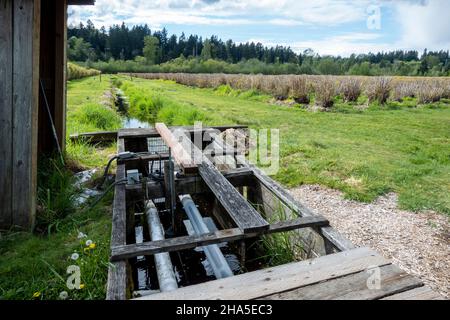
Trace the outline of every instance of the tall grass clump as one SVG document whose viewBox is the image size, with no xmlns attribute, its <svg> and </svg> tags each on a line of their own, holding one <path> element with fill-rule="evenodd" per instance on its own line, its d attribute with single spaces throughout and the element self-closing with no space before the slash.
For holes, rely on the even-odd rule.
<svg viewBox="0 0 450 320">
<path fill-rule="evenodd" d="M 69 62 L 67 65 L 67 79 L 70 80 L 79 79 L 91 76 L 95 76 L 100 74 L 102 73 L 98 70 L 82 67 L 73 63 Z"/>
<path fill-rule="evenodd" d="M 78 129 L 83 132 L 103 130 L 114 130 L 120 128 L 122 125 L 122 120 L 120 116 L 113 110 L 105 106 L 99 104 L 93 103 L 88 103 L 81 106 L 76 110 L 75 110 L 71 116 L 73 120 L 71 121 L 78 125 Z"/>
<path fill-rule="evenodd" d="M 307 79 L 304 77 L 293 77 L 291 80 L 291 94 L 295 102 L 301 104 L 309 104 L 310 102 L 309 93 L 309 89 Z"/>
<path fill-rule="evenodd" d="M 321 79 L 315 83 L 315 104 L 323 108 L 327 109 L 331 108 L 334 104 L 334 98 L 336 94 L 336 86 L 334 80 L 328 77 Z"/>
<path fill-rule="evenodd" d="M 426 82 L 422 82 L 419 86 L 417 93 L 417 95 L 418 103 L 423 104 L 425 104 L 437 102 L 441 100 L 445 95 L 445 89 L 444 84 L 438 81 L 428 81 Z"/>
<path fill-rule="evenodd" d="M 356 78 L 350 77 L 348 77 L 343 80 L 340 84 L 340 92 L 345 102 L 356 102 L 360 96 L 362 92 L 362 85 L 360 80 Z"/>
<path fill-rule="evenodd" d="M 392 88 L 392 82 L 391 78 L 387 77 L 378 77 L 371 80 L 367 85 L 366 92 L 368 99 L 369 103 L 377 102 L 381 105 L 384 105 L 387 101 L 390 95 Z"/>
<path fill-rule="evenodd" d="M 75 187 L 73 174 L 65 168 L 61 162 L 52 158 L 46 158 L 42 157 L 39 161 L 38 172 L 38 190 L 37 197 L 38 207 L 36 219 L 36 231 L 43 233 L 50 233 L 58 230 L 58 223 L 72 213 L 76 211 L 75 199 L 79 194 L 79 190 Z"/>
</svg>

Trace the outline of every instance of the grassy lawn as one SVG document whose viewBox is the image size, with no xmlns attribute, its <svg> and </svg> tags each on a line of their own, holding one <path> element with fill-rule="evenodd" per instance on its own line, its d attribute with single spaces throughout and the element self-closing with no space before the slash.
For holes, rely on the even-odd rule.
<svg viewBox="0 0 450 320">
<path fill-rule="evenodd" d="M 67 102 L 68 106 L 67 115 L 67 135 L 88 132 L 103 131 L 112 130 L 120 128 L 122 123 L 120 117 L 112 110 L 105 106 L 108 99 L 104 94 L 109 91 L 111 85 L 110 81 L 111 77 L 103 75 L 100 80 L 99 76 L 76 80 L 69 81 L 67 87 Z M 87 168 L 103 166 L 108 158 L 116 152 L 116 143 L 109 146 L 94 147 L 83 143 L 73 143 L 68 140 L 67 147 L 67 153 L 70 159 L 79 166 Z"/>
<path fill-rule="evenodd" d="M 68 299 L 105 299 L 110 242 L 112 193 L 108 194 L 95 208 L 89 209 L 83 205 L 75 205 L 72 200 L 81 192 L 73 187 L 74 178 L 72 172 L 55 164 L 56 160 L 40 159 L 38 190 L 38 229 L 34 234 L 23 232 L 9 232 L 0 235 L 0 299 L 59 299 L 62 291 L 68 292 Z M 68 135 L 73 133 L 91 131 L 111 130 L 121 127 L 121 119 L 113 109 L 104 106 L 104 94 L 110 87 L 109 77 L 103 76 L 101 83 L 98 77 L 68 82 L 68 112 L 67 121 Z M 71 143 L 68 139 L 66 161 L 73 168 L 102 168 L 110 156 L 116 152 L 115 144 L 100 148 L 81 143 Z M 73 265 L 80 267 L 82 288 L 78 290 L 69 290 L 66 285 L 68 277 L 67 268 Z M 90 248 L 86 246 L 86 240 L 90 240 L 95 244 Z M 78 253 L 78 259 L 72 260 L 73 253 Z M 78 238 L 81 231 L 86 237 Z"/>
<path fill-rule="evenodd" d="M 281 158 L 281 171 L 274 177 L 288 187 L 317 183 L 344 191 L 348 198 L 363 201 L 370 201 L 387 192 L 393 191 L 398 193 L 401 207 L 410 210 L 431 209 L 450 214 L 450 109 L 448 103 L 441 103 L 417 108 L 412 100 L 401 103 L 391 103 L 384 107 L 370 106 L 368 110 L 360 111 L 337 100 L 334 112 L 310 112 L 297 107 L 278 106 L 269 103 L 268 98 L 224 95 L 212 89 L 193 88 L 165 81 L 134 79 L 132 85 L 154 99 L 162 99 L 181 110 L 195 107 L 201 114 L 200 119 L 209 124 L 244 124 L 254 128 L 280 128 Z M 163 113 L 157 120 L 166 120 Z M 124 79 L 125 84 L 131 82 Z"/>
</svg>

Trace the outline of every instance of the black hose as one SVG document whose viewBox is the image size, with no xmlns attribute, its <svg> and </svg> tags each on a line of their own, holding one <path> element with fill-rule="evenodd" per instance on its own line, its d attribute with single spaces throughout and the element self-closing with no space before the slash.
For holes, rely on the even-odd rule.
<svg viewBox="0 0 450 320">
<path fill-rule="evenodd" d="M 97 189 L 101 190 L 105 182 L 111 165 L 113 161 L 119 158 L 118 155 L 117 155 L 109 159 L 109 160 L 106 167 L 105 168 L 104 173 L 101 180 L 97 186 Z"/>
</svg>

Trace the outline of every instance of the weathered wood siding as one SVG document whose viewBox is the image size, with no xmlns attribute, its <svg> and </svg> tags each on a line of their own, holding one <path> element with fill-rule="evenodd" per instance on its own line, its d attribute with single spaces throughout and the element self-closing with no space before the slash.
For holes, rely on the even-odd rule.
<svg viewBox="0 0 450 320">
<path fill-rule="evenodd" d="M 40 1 L 35 0 L 0 1 L 0 125 L 0 152 L 1 156 L 0 173 L 0 228 L 7 228 L 17 226 L 27 230 L 33 226 L 35 213 L 37 150 L 38 82 L 39 76 L 39 43 L 40 21 Z"/>
</svg>

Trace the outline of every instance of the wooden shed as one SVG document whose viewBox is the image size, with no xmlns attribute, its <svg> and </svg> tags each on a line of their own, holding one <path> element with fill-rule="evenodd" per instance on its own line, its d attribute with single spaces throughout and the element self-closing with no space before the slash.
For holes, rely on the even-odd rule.
<svg viewBox="0 0 450 320">
<path fill-rule="evenodd" d="M 53 121 L 59 145 L 64 149 L 65 140 L 66 100 L 66 79 L 67 11 L 68 5 L 93 5 L 96 0 L 0 0 L 0 176 L 0 229 L 9 229 L 13 227 L 29 230 L 33 227 L 36 209 L 36 196 L 37 164 L 38 154 L 54 150 L 57 145 L 52 126 Z"/>
</svg>

